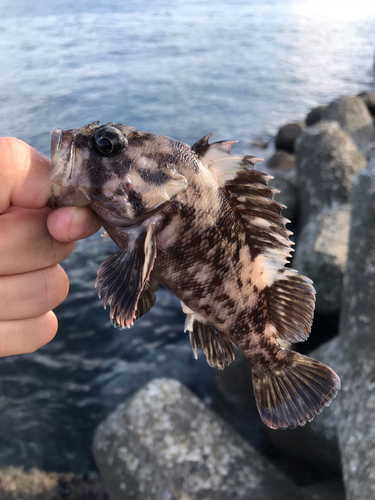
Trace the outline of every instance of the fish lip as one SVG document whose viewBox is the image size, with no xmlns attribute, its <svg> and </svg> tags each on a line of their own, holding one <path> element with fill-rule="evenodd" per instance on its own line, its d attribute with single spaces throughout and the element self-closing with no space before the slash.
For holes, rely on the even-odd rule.
<svg viewBox="0 0 375 500">
<path fill-rule="evenodd" d="M 51 168 L 49 173 L 49 177 L 51 182 L 51 193 L 47 203 L 47 207 L 55 208 L 57 195 L 56 190 L 56 184 L 54 181 L 54 179 L 57 175 L 59 165 L 58 158 L 58 153 L 60 149 L 62 138 L 62 129 L 56 128 L 51 131 Z"/>
<path fill-rule="evenodd" d="M 72 205 L 79 206 L 85 206 L 91 203 L 90 198 L 86 194 L 82 192 L 73 185 L 74 163 L 74 129 L 64 131 L 58 128 L 51 131 L 51 169 L 49 175 L 51 183 L 51 193 L 46 206 L 53 208 Z"/>
</svg>

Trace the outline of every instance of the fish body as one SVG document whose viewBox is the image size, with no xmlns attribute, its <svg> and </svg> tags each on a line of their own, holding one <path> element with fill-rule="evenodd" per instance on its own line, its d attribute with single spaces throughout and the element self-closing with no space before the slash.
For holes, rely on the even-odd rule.
<svg viewBox="0 0 375 500">
<path fill-rule="evenodd" d="M 154 305 L 158 281 L 169 289 L 181 300 L 186 317 L 185 330 L 189 331 L 191 343 L 195 356 L 202 347 L 210 365 L 222 369 L 234 360 L 234 345 L 241 349 L 251 364 L 254 392 L 261 418 L 270 428 L 281 429 L 302 425 L 319 413 L 338 391 L 341 382 L 335 372 L 322 363 L 281 347 L 280 341 L 297 342 L 306 340 L 310 331 L 315 302 L 315 293 L 311 280 L 284 266 L 291 253 L 290 232 L 285 228 L 287 221 L 280 214 L 283 206 L 273 200 L 275 191 L 267 186 L 270 177 L 254 169 L 257 157 L 230 155 L 233 142 L 222 141 L 209 144 L 209 134 L 191 147 L 167 137 L 137 130 L 132 127 L 111 123 L 100 126 L 96 122 L 85 127 L 64 131 L 57 129 L 52 132 L 51 206 L 88 205 L 95 211 L 108 234 L 119 247 L 119 251 L 102 263 L 98 271 L 99 296 L 104 292 L 104 305 L 109 304 L 112 324 L 120 328 L 129 327 Z"/>
</svg>

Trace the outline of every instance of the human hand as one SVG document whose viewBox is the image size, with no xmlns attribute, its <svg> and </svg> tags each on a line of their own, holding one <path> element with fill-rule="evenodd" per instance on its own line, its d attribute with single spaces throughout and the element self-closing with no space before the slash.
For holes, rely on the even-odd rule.
<svg viewBox="0 0 375 500">
<path fill-rule="evenodd" d="M 55 210 L 46 207 L 51 188 L 49 177 L 50 160 L 23 142 L 13 138 L 0 138 L 0 356 L 33 352 L 54 338 L 57 330 L 57 320 L 52 310 L 64 300 L 68 292 L 69 285 L 67 275 L 58 263 L 65 259 L 74 248 L 74 241 L 92 235 L 100 228 L 100 224 L 88 207 L 66 207 Z"/>
</svg>

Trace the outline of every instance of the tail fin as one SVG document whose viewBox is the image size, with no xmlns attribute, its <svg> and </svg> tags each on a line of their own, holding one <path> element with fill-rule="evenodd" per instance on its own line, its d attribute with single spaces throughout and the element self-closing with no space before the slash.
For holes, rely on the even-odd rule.
<svg viewBox="0 0 375 500">
<path fill-rule="evenodd" d="M 295 352 L 286 350 L 286 357 L 284 366 L 268 373 L 255 370 L 252 371 L 253 384 L 257 407 L 263 422 L 272 429 L 284 429 L 302 426 L 308 421 L 310 421 L 327 406 L 340 388 L 340 379 L 332 369 L 318 361 Z"/>
</svg>

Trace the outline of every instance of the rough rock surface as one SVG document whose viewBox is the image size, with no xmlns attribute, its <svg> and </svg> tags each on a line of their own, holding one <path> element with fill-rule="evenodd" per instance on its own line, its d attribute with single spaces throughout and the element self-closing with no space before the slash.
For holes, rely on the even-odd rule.
<svg viewBox="0 0 375 500">
<path fill-rule="evenodd" d="M 317 415 L 313 420 L 302 427 L 278 432 L 268 429 L 267 434 L 274 446 L 284 454 L 311 464 L 319 468 L 324 468 L 326 472 L 330 471 L 334 474 L 340 474 L 341 470 L 341 462 L 339 448 L 337 427 L 340 414 L 340 409 L 339 398 L 334 398 L 329 406 L 324 408 L 321 414 Z M 318 360 L 330 366 L 341 376 L 342 352 L 340 348 L 340 338 L 336 337 L 313 351 L 309 352 L 308 356 Z"/>
<path fill-rule="evenodd" d="M 120 405 L 97 430 L 94 440 L 94 454 L 111 500 L 135 499 L 150 500 L 219 500 L 244 499 L 290 500 L 304 498 L 297 488 L 220 419 L 209 410 L 186 388 L 178 382 L 170 379 L 155 379 L 124 404 Z"/>
<path fill-rule="evenodd" d="M 307 116 L 305 122 L 307 126 L 310 126 L 316 123 L 322 119 L 322 114 L 324 110 L 328 107 L 324 105 L 320 105 L 310 111 Z"/>
<path fill-rule="evenodd" d="M 94 478 L 84 479 L 82 476 L 71 473 L 64 474 L 54 473 L 48 473 L 34 468 L 26 472 L 22 468 L 14 467 L 0 468 L 0 500 L 61 500 L 65 499 L 74 500 L 108 500 L 102 484 L 96 474 Z"/>
<path fill-rule="evenodd" d="M 287 171 L 295 169 L 295 156 L 291 154 L 284 151 L 276 151 L 267 161 L 267 169 L 285 170 Z"/>
<path fill-rule="evenodd" d="M 339 396 L 341 408 L 339 423 L 339 438 L 347 496 L 347 500 L 368 499 L 375 499 L 375 337 L 374 333 L 375 317 L 375 165 L 374 158 L 355 180 L 353 192 L 352 223 L 350 233 L 347 270 L 344 282 L 343 301 L 340 325 L 340 334 L 343 351 L 343 359 L 341 370 L 343 387 Z"/>
<path fill-rule="evenodd" d="M 363 100 L 372 116 L 375 116 L 375 94 L 371 92 L 368 91 L 362 92 L 356 96 Z"/>
<path fill-rule="evenodd" d="M 365 157 L 369 158 L 375 145 L 375 128 L 373 123 L 373 119 L 366 105 L 362 99 L 358 97 L 344 96 L 332 101 L 323 112 L 323 120 L 333 120 L 338 122 L 343 130 L 350 136 L 361 152 Z"/>
<path fill-rule="evenodd" d="M 316 291 L 316 311 L 325 314 L 331 314 L 336 313 L 340 310 L 343 281 L 346 265 L 348 243 L 350 224 L 350 204 L 345 204 L 321 212 L 304 226 L 299 236 L 293 260 L 292 267 L 313 280 Z"/>
<path fill-rule="evenodd" d="M 324 208 L 328 208 L 338 204 L 347 203 L 350 199 L 352 184 L 356 174 L 366 166 L 366 161 L 350 138 L 340 127 L 336 122 L 320 122 L 305 131 L 297 141 L 296 145 L 297 161 L 297 189 L 299 197 L 301 223 L 304 224 L 308 218 L 314 216 Z"/>
<path fill-rule="evenodd" d="M 296 122 L 294 123 L 289 123 L 281 127 L 276 137 L 275 143 L 276 149 L 283 150 L 292 153 L 294 152 L 295 141 L 306 128 L 305 124 L 301 122 Z"/>
</svg>

